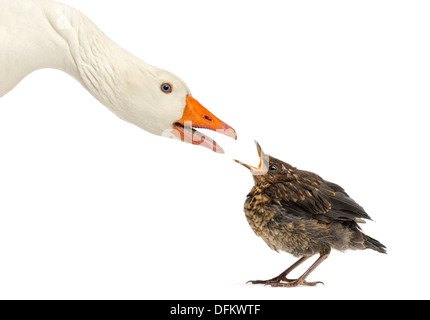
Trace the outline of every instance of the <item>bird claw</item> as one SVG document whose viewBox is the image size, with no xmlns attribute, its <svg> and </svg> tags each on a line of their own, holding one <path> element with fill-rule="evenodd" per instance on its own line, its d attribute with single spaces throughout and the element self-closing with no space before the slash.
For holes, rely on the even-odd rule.
<svg viewBox="0 0 430 320">
<path fill-rule="evenodd" d="M 298 279 L 288 283 L 282 282 L 275 283 L 269 284 L 273 287 L 288 287 L 307 286 L 316 286 L 317 284 L 321 284 L 325 285 L 323 282 L 319 281 L 313 282 L 309 282 L 302 280 L 301 282 L 300 279 Z"/>
<path fill-rule="evenodd" d="M 262 284 L 265 286 L 269 285 L 272 287 L 287 287 L 308 286 L 316 286 L 317 284 L 321 284 L 325 285 L 324 283 L 320 281 L 312 282 L 308 282 L 304 280 L 298 279 L 291 279 L 285 278 L 279 279 L 273 278 L 275 279 L 265 280 L 254 280 L 248 281 L 245 283 L 258 284 Z"/>
<path fill-rule="evenodd" d="M 249 281 L 246 283 L 269 285 L 273 287 L 286 287 L 309 286 L 315 286 L 318 284 L 325 284 L 321 281 L 313 282 L 307 282 L 306 279 L 309 274 L 323 261 L 328 257 L 328 254 L 321 255 L 317 260 L 302 276 L 297 279 L 288 279 L 286 276 L 295 268 L 310 257 L 305 256 L 300 259 L 294 264 L 278 276 L 268 280 L 259 280 Z"/>
<path fill-rule="evenodd" d="M 246 282 L 246 284 L 250 283 L 253 284 L 257 284 L 270 285 L 278 283 L 286 282 L 288 283 L 293 282 L 298 280 L 296 279 L 289 279 L 285 277 L 278 277 L 268 280 L 251 280 Z"/>
<path fill-rule="evenodd" d="M 276 277 L 275 278 L 267 280 L 251 280 L 246 282 L 247 285 L 248 283 L 255 284 L 260 284 L 267 285 L 273 283 L 277 283 L 281 281 L 285 281 L 289 282 L 290 281 L 294 281 L 289 279 L 282 277 L 284 278 Z"/>
</svg>

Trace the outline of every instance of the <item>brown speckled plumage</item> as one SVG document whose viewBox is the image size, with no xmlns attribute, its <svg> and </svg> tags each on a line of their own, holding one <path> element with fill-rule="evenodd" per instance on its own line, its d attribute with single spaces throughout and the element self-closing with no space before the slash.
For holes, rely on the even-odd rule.
<svg viewBox="0 0 430 320">
<path fill-rule="evenodd" d="M 316 174 L 298 169 L 276 158 L 265 155 L 258 144 L 257 145 L 261 161 L 258 169 L 241 163 L 252 171 L 255 185 L 248 195 L 245 204 L 245 212 L 248 222 L 255 233 L 265 241 L 270 248 L 277 251 L 283 251 L 302 258 L 279 276 L 265 281 L 259 280 L 250 282 L 255 283 L 261 283 L 279 286 L 315 285 L 319 282 L 306 282 L 306 278 L 321 262 L 327 258 L 332 248 L 342 251 L 349 249 L 372 249 L 382 253 L 386 253 L 385 246 L 378 241 L 364 234 L 358 224 L 370 218 L 363 208 L 352 199 L 348 195 L 341 187 L 333 183 L 326 181 Z M 315 254 L 320 254 L 319 258 L 300 279 L 291 280 L 286 278 L 287 274 L 304 261 Z"/>
</svg>

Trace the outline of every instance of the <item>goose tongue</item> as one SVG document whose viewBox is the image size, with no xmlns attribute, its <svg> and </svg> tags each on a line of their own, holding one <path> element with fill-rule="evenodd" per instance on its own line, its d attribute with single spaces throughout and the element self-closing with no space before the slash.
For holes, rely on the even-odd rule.
<svg viewBox="0 0 430 320">
<path fill-rule="evenodd" d="M 224 153 L 224 151 L 214 140 L 207 136 L 206 136 L 193 128 L 189 126 L 185 127 L 180 124 L 176 124 L 175 128 L 173 131 L 174 134 L 184 142 L 205 147 L 217 153 Z"/>
</svg>

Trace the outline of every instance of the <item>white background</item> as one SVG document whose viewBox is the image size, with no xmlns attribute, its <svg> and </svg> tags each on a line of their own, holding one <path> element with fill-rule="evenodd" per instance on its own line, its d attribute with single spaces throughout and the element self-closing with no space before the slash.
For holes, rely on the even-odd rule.
<svg viewBox="0 0 430 320">
<path fill-rule="evenodd" d="M 238 131 L 238 141 L 209 132 L 227 151 L 226 155 L 217 155 L 206 149 L 154 136 L 118 119 L 69 76 L 54 70 L 43 70 L 29 76 L 0 101 L 0 298 L 161 299 L 369 299 L 430 298 L 428 291 L 429 169 L 430 4 L 425 1 L 218 1 L 99 1 L 67 0 L 68 4 L 84 12 L 111 38 L 145 61 L 173 72 L 185 80 L 197 100 Z M 375 219 L 362 226 L 364 231 L 388 246 L 387 256 L 371 251 L 334 252 L 308 279 L 326 282 L 314 288 L 275 288 L 245 284 L 247 280 L 272 278 L 296 260 L 286 253 L 277 254 L 253 234 L 244 217 L 243 202 L 253 183 L 250 173 L 230 160 L 234 156 L 255 164 L 259 163 L 252 139 L 257 139 L 265 151 L 302 169 L 314 171 L 326 179 L 340 184 Z M 310 262 L 292 275 L 299 276 Z"/>
</svg>

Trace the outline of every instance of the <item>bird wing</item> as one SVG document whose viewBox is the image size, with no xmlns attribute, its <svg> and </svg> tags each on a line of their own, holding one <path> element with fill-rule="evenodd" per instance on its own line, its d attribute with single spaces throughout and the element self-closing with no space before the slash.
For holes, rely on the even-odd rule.
<svg viewBox="0 0 430 320">
<path fill-rule="evenodd" d="M 299 175 L 296 175 L 297 180 L 278 183 L 275 189 L 282 193 L 275 198 L 282 199 L 280 203 L 285 210 L 290 214 L 301 215 L 309 215 L 315 218 L 328 221 L 347 221 L 364 222 L 364 219 L 371 219 L 370 217 L 360 205 L 350 198 L 343 188 L 336 184 L 324 180 L 317 175 L 309 172 L 302 171 Z"/>
</svg>

